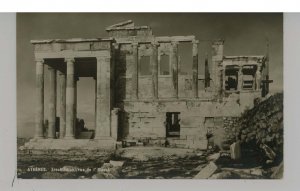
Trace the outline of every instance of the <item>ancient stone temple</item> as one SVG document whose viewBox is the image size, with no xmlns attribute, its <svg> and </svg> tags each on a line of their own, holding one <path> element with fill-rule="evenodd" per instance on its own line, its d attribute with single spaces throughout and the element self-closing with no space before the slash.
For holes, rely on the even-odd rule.
<svg viewBox="0 0 300 191">
<path fill-rule="evenodd" d="M 223 128 L 223 119 L 227 117 L 238 117 L 247 108 L 253 107 L 255 100 L 264 97 L 268 92 L 270 82 L 268 72 L 268 56 L 227 56 L 223 55 L 224 40 L 212 41 L 212 52 L 211 67 L 206 61 L 204 75 L 199 75 L 198 48 L 199 42 L 195 36 L 154 36 L 149 26 L 135 26 L 132 20 L 106 27 L 109 38 L 77 39 L 32 40 L 36 65 L 36 125 L 35 142 L 48 141 L 50 146 L 56 142 L 80 145 L 89 144 L 95 147 L 115 148 L 116 141 L 133 141 L 162 144 L 168 138 L 168 144 L 188 148 L 196 148 L 205 149 L 207 145 L 207 139 L 206 134 L 210 128 Z M 76 139 L 75 128 L 77 101 L 77 82 L 82 77 L 94 77 L 96 86 L 94 93 L 96 94 L 95 107 L 96 125 L 94 138 L 88 142 Z M 184 63 L 179 55 L 181 44 L 187 44 L 191 47 L 189 54 L 191 63 Z M 44 71 L 49 72 L 50 88 L 49 103 L 44 103 Z M 46 118 L 48 122 L 48 135 L 44 138 L 44 128 Z M 44 116 L 44 108 L 47 104 L 49 108 L 49 116 Z M 56 135 L 57 117 L 59 118 L 59 136 Z M 59 98 L 61 103 L 59 109 L 55 106 Z M 60 89 L 60 96 L 56 90 L 58 85 Z M 61 115 L 57 116 L 58 110 Z"/>
</svg>

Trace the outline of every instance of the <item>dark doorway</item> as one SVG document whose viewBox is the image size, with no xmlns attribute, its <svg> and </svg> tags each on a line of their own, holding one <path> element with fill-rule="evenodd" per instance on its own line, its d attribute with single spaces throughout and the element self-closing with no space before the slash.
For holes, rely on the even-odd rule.
<svg viewBox="0 0 300 191">
<path fill-rule="evenodd" d="M 180 137 L 180 112 L 167 112 L 166 115 L 166 137 Z"/>
</svg>

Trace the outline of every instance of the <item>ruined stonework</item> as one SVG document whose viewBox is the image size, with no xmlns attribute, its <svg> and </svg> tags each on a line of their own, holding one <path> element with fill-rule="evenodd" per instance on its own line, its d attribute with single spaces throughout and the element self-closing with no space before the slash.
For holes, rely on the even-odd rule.
<svg viewBox="0 0 300 191">
<path fill-rule="evenodd" d="M 212 60 L 210 70 L 206 61 L 204 75 L 200 75 L 198 57 L 198 48 L 199 42 L 195 36 L 155 36 L 149 26 L 135 26 L 132 20 L 106 27 L 109 38 L 52 40 L 32 40 L 36 62 L 36 83 L 37 87 L 36 126 L 35 139 L 44 139 L 44 119 L 49 119 L 47 139 L 73 139 L 77 138 L 74 132 L 76 117 L 76 82 L 82 77 L 91 77 L 95 78 L 96 110 L 96 125 L 94 139 L 100 140 L 99 147 L 109 144 L 112 149 L 117 141 L 134 141 L 149 144 L 157 143 L 164 146 L 203 149 L 207 148 L 207 133 L 215 128 L 223 128 L 227 132 L 232 119 L 240 116 L 243 111 L 253 107 L 255 99 L 267 96 L 269 79 L 268 70 L 268 56 L 227 56 L 223 54 L 224 44 L 223 40 L 212 41 Z M 47 65 L 51 78 L 49 116 L 44 116 L 44 69 Z M 190 55 L 192 63 L 184 63 L 179 55 L 179 45 L 183 43 L 191 45 Z M 57 109 L 61 111 L 59 131 L 55 130 Z M 57 95 L 56 90 L 57 83 L 65 94 Z M 60 99 L 62 104 L 60 108 L 55 108 L 56 99 Z M 184 67 L 189 67 L 190 72 L 183 72 Z M 56 71 L 59 75 L 56 80 Z"/>
</svg>

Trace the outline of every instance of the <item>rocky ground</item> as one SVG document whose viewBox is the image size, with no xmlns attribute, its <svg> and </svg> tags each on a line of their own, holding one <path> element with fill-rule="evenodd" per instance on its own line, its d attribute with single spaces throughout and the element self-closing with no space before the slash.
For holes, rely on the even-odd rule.
<svg viewBox="0 0 300 191">
<path fill-rule="evenodd" d="M 130 147 L 118 150 L 110 159 L 102 160 L 88 160 L 79 162 L 62 160 L 50 160 L 48 159 L 36 161 L 35 160 L 18 162 L 18 178 L 29 179 L 35 178 L 40 179 L 128 179 L 190 179 L 194 178 L 209 179 L 251 179 L 274 178 L 281 178 L 273 175 L 275 171 L 282 171 L 282 167 L 265 168 L 253 164 L 253 166 L 245 165 L 241 160 L 237 161 L 230 159 L 230 154 L 226 153 L 197 151 L 188 149 L 181 149 L 157 147 Z M 45 168 L 46 171 L 36 171 L 35 167 L 40 169 Z M 62 169 L 62 171 L 57 171 L 57 169 Z"/>
<path fill-rule="evenodd" d="M 110 160 L 86 161 L 80 161 L 80 163 L 75 161 L 47 160 L 48 159 L 36 161 L 35 160 L 27 161 L 18 161 L 18 178 L 44 178 L 48 179 L 71 178 L 107 178 L 111 179 L 118 178 L 122 179 L 123 178 L 128 179 L 132 178 L 136 179 L 143 178 L 191 178 L 198 172 L 194 170 L 197 166 L 206 164 L 203 152 L 198 152 L 188 149 L 181 149 L 157 147 L 130 147 L 117 150 Z M 36 167 L 46 167 L 47 172 L 34 172 L 28 171 L 29 168 L 33 168 Z M 53 172 L 51 168 L 59 169 L 60 168 L 64 168 L 64 170 L 72 170 L 77 172 Z"/>
</svg>

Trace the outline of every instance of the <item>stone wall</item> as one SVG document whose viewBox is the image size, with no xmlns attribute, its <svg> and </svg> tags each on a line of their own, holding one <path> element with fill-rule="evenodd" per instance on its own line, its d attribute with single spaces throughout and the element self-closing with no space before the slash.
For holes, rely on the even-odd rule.
<svg viewBox="0 0 300 191">
<path fill-rule="evenodd" d="M 223 125 L 225 132 L 225 141 L 227 144 L 231 144 L 236 141 L 236 137 L 237 129 L 238 129 L 240 124 L 239 123 L 239 117 L 224 117 L 223 123 L 224 121 L 224 127 Z"/>
<path fill-rule="evenodd" d="M 195 145 L 199 145 L 196 147 L 200 147 L 206 144 L 208 131 L 218 128 L 224 128 L 223 121 L 227 129 L 233 128 L 231 125 L 235 118 L 230 116 L 240 116 L 240 111 L 239 104 L 235 102 L 231 103 L 227 102 L 205 101 L 201 100 L 196 101 L 192 100 L 180 101 L 176 100 L 170 101 L 127 101 L 120 106 L 123 110 L 120 124 L 122 127 L 122 138 L 139 140 L 140 139 L 166 139 L 166 129 L 165 124 L 167 112 L 180 112 L 179 116 L 180 122 L 180 137 L 172 140 L 173 143 L 179 147 L 187 147 L 191 148 Z M 213 122 L 208 122 L 211 117 Z M 228 130 L 229 135 L 232 130 Z M 230 110 L 232 112 L 225 112 Z"/>
</svg>

